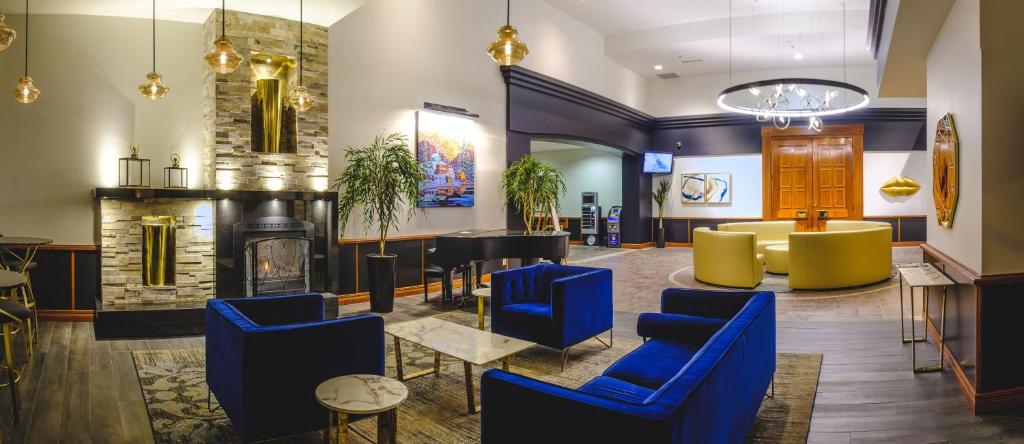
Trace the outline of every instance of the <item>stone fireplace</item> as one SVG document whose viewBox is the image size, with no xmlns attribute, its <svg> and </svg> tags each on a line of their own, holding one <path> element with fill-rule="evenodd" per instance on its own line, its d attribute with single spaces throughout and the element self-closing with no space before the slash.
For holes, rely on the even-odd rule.
<svg viewBox="0 0 1024 444">
<path fill-rule="evenodd" d="M 245 264 L 236 271 L 236 279 L 242 282 L 244 294 L 248 296 L 280 294 L 309 291 L 311 282 L 311 266 L 313 262 L 314 223 L 288 217 L 260 217 L 234 224 L 233 231 L 233 240 L 236 264 Z"/>
</svg>

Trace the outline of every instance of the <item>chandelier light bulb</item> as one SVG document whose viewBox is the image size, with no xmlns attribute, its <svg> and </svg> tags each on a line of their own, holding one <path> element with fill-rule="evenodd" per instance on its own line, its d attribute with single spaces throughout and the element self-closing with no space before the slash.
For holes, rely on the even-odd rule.
<svg viewBox="0 0 1024 444">
<path fill-rule="evenodd" d="M 5 16 L 2 14 L 0 14 L 0 51 L 7 49 L 13 42 L 16 38 L 17 34 L 15 30 L 7 26 L 5 22 Z"/>
<path fill-rule="evenodd" d="M 29 76 L 22 76 L 17 85 L 12 91 L 12 95 L 18 102 L 26 104 L 31 103 L 37 99 L 40 93 L 40 91 L 33 85 L 33 79 Z"/>
<path fill-rule="evenodd" d="M 242 57 L 235 49 L 230 40 L 226 37 L 222 36 L 214 42 L 214 49 L 204 57 L 205 62 L 213 71 L 223 74 L 234 72 L 238 68 L 242 61 Z"/>
<path fill-rule="evenodd" d="M 162 98 L 169 92 L 170 88 L 162 82 L 162 76 L 156 72 L 149 72 L 146 77 L 146 81 L 138 87 L 140 93 L 150 100 L 157 100 Z"/>
</svg>

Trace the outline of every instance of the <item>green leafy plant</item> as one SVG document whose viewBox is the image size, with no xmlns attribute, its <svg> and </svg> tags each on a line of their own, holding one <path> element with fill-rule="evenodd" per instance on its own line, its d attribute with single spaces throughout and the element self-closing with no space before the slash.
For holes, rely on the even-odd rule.
<svg viewBox="0 0 1024 444">
<path fill-rule="evenodd" d="M 408 221 L 417 211 L 418 185 L 427 175 L 410 150 L 407 137 L 400 133 L 393 133 L 385 136 L 377 135 L 370 145 L 358 148 L 348 147 L 345 156 L 346 166 L 332 184 L 332 189 L 339 194 L 338 210 L 340 230 L 344 233 L 349 217 L 356 208 L 361 208 L 364 230 L 378 232 L 379 253 L 384 256 L 387 236 L 391 228 L 397 229 L 404 205 Z"/>
<path fill-rule="evenodd" d="M 663 228 L 663 221 L 664 205 L 669 195 L 671 187 L 671 179 L 667 178 L 662 178 L 659 182 L 657 188 L 651 193 L 651 197 L 658 206 L 658 213 L 659 229 Z"/>
<path fill-rule="evenodd" d="M 508 167 L 502 174 L 501 188 L 506 197 L 506 203 L 512 205 L 515 210 L 521 214 L 528 234 L 545 228 L 544 222 L 547 217 L 551 217 L 550 210 L 559 208 L 560 196 L 567 191 L 562 171 L 529 155 L 525 155 Z"/>
</svg>

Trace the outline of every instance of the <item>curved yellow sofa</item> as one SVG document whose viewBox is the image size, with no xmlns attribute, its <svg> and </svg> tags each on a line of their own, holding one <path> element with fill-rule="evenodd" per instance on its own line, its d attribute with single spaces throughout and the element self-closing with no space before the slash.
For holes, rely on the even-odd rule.
<svg viewBox="0 0 1024 444">
<path fill-rule="evenodd" d="M 789 234 L 796 231 L 796 221 L 766 221 L 764 222 L 739 222 L 719 224 L 717 230 L 727 232 L 744 232 L 756 234 L 757 249 L 757 253 L 764 254 L 767 246 L 787 243 Z"/>
<path fill-rule="evenodd" d="M 890 223 L 873 221 L 847 220 L 831 220 L 826 222 L 825 231 L 851 231 L 891 227 Z"/>
<path fill-rule="evenodd" d="M 764 254 L 757 254 L 757 236 L 751 232 L 735 232 L 712 231 L 704 226 L 693 231 L 694 276 L 699 281 L 711 284 L 731 287 L 754 288 L 760 283 L 764 275 Z"/>
<path fill-rule="evenodd" d="M 824 232 L 798 232 L 789 235 L 789 287 L 796 289 L 828 289 L 850 287 L 864 285 L 886 280 L 891 276 L 892 258 L 892 228 L 886 224 L 880 227 L 852 230 L 843 229 L 855 227 L 849 223 L 835 224 L 831 221 Z"/>
</svg>

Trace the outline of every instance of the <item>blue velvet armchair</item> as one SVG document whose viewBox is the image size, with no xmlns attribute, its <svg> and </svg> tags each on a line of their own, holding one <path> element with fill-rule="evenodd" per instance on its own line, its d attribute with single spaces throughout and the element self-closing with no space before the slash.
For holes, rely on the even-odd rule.
<svg viewBox="0 0 1024 444">
<path fill-rule="evenodd" d="M 612 281 L 612 271 L 607 269 L 547 264 L 539 264 L 530 266 L 492 273 L 492 329 L 494 333 L 534 342 L 547 347 L 563 350 L 562 362 L 563 370 L 569 347 L 611 329 L 613 324 Z"/>
<path fill-rule="evenodd" d="M 775 298 L 772 292 L 743 292 L 670 289 L 662 294 L 662 313 L 643 313 L 638 320 L 637 333 L 648 340 L 612 365 L 603 373 L 574 390 L 496 369 L 486 371 L 481 378 L 481 441 L 485 444 L 521 443 L 525 442 L 743 443 L 775 373 Z"/>
<path fill-rule="evenodd" d="M 384 374 L 384 342 L 383 319 L 375 315 L 365 315 L 339 319 L 323 320 L 323 296 L 314 293 L 281 296 L 210 300 L 206 309 L 206 374 L 207 384 L 244 442 L 251 442 L 292 435 L 326 428 L 327 412 L 316 400 L 314 392 L 317 385 L 330 378 L 350 374 Z"/>
</svg>

